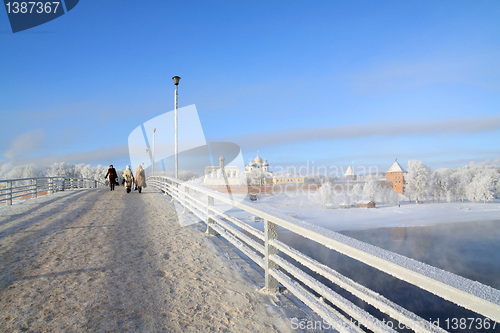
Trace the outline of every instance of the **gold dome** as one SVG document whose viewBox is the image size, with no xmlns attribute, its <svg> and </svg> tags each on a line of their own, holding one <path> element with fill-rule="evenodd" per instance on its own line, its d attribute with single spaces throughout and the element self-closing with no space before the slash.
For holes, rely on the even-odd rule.
<svg viewBox="0 0 500 333">
<path fill-rule="evenodd" d="M 261 164 L 263 163 L 263 161 L 260 157 L 258 152 L 256 159 L 255 157 L 254 162 L 254 163 Z"/>
</svg>

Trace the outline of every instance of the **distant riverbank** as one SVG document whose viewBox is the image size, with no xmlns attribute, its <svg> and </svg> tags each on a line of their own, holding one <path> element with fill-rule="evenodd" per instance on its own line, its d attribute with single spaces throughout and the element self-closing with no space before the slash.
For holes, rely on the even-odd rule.
<svg viewBox="0 0 500 333">
<path fill-rule="evenodd" d="M 500 201 L 484 204 L 467 202 L 410 204 L 386 206 L 380 206 L 374 209 L 353 208 L 347 209 L 326 209 L 318 204 L 313 204 L 305 198 L 285 198 L 281 196 L 262 196 L 257 204 L 264 206 L 270 206 L 286 214 L 316 225 L 336 231 L 351 230 L 358 230 L 389 227 L 421 226 L 450 223 L 500 220 Z"/>
</svg>

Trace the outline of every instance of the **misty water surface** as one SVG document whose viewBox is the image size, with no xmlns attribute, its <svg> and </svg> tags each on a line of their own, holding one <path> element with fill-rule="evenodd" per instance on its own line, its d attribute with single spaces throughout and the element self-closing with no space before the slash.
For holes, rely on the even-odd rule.
<svg viewBox="0 0 500 333">
<path fill-rule="evenodd" d="M 420 261 L 496 288 L 500 290 L 500 221 L 447 224 L 419 227 L 383 228 L 367 230 L 346 231 L 340 232 L 348 236 Z M 386 274 L 304 238 L 284 231 L 280 236 L 281 240 L 345 275 L 379 293 L 428 320 L 434 322 L 439 321 L 440 326 L 451 332 L 500 332 L 500 323 L 495 329 L 483 330 L 470 329 L 465 330 L 453 329 L 452 318 L 476 318 L 480 316 L 473 312 L 466 310 L 418 288 L 394 278 Z M 314 276 L 333 289 L 379 318 L 387 320 L 392 320 L 372 307 L 357 299 L 319 276 Z"/>
</svg>

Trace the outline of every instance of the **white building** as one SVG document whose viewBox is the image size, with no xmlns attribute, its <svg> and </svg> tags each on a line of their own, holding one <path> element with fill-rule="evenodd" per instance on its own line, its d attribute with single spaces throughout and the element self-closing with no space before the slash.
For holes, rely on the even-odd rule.
<svg viewBox="0 0 500 333">
<path fill-rule="evenodd" d="M 245 174 L 248 180 L 248 183 L 252 185 L 257 185 L 272 184 L 273 174 L 269 170 L 269 165 L 266 159 L 262 160 L 257 152 L 257 157 L 253 161 L 250 159 L 248 164 L 245 168 Z"/>
<path fill-rule="evenodd" d="M 225 160 L 222 154 L 219 159 L 219 166 L 208 166 L 205 168 L 204 185 L 212 186 L 235 185 L 245 185 L 246 183 L 244 177 L 241 177 L 237 166 L 225 166 L 224 162 Z"/>
<path fill-rule="evenodd" d="M 295 176 L 288 175 L 288 176 L 283 175 L 279 176 L 269 171 L 269 164 L 266 158 L 263 161 L 258 152 L 257 155 L 253 160 L 251 158 L 245 169 L 245 173 L 241 175 L 237 166 L 225 166 L 223 156 L 219 157 L 219 166 L 209 166 L 205 167 L 204 185 L 209 186 L 240 185 L 261 185 L 284 184 L 300 184 L 305 182 L 305 177 Z"/>
<path fill-rule="evenodd" d="M 350 167 L 352 166 L 349 166 L 344 175 L 345 180 L 346 179 L 355 180 L 357 179 L 357 177 L 354 172 L 352 168 Z"/>
</svg>

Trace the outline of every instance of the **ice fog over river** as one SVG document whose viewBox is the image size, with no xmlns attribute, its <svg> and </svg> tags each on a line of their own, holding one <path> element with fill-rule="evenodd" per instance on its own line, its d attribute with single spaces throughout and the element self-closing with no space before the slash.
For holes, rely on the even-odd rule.
<svg viewBox="0 0 500 333">
<path fill-rule="evenodd" d="M 429 226 L 381 228 L 363 230 L 350 230 L 340 232 L 345 235 L 397 253 L 482 283 L 500 290 L 500 220 L 492 221 L 441 224 Z M 434 323 L 439 322 L 440 326 L 451 332 L 500 332 L 500 323 L 488 329 L 460 329 L 457 321 L 461 318 L 479 318 L 476 313 L 458 307 L 451 303 L 409 284 L 404 282 L 302 237 L 284 231 L 279 237 L 286 243 L 314 258 L 391 300 L 414 312 L 423 318 Z M 324 279 L 308 271 L 319 280 L 374 315 L 387 320 L 391 319 L 372 307 L 363 303 Z"/>
</svg>

